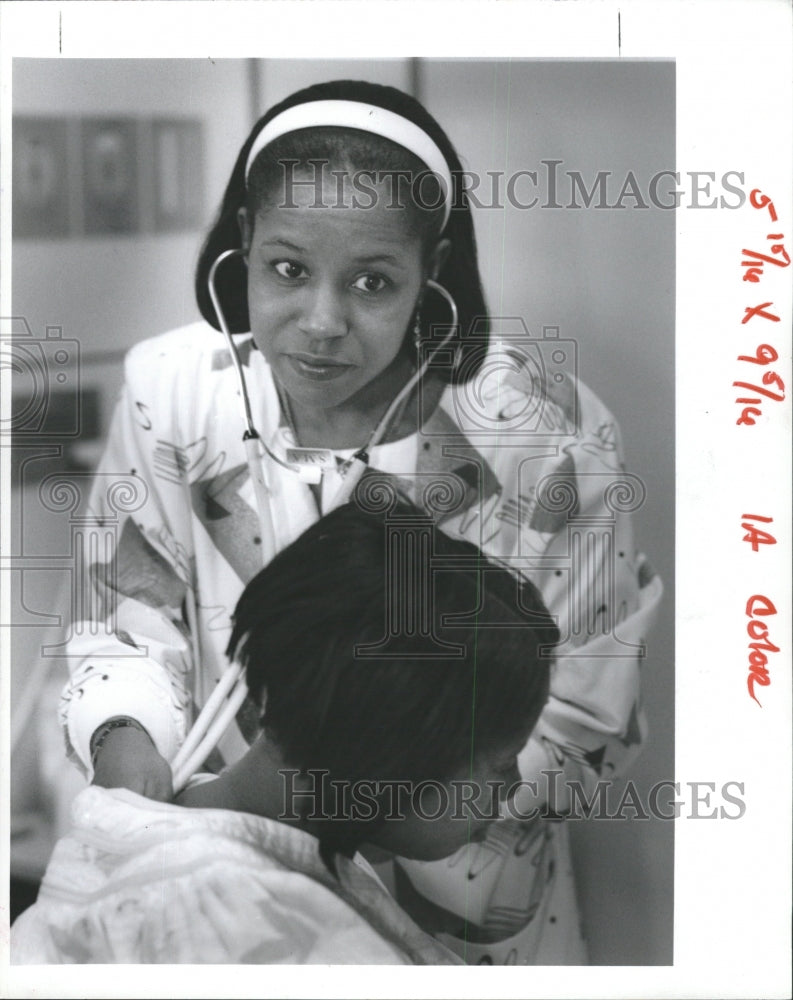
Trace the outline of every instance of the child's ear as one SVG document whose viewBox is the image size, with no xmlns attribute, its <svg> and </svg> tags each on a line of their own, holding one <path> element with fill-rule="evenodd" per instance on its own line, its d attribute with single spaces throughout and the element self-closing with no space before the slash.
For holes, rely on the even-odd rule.
<svg viewBox="0 0 793 1000">
<path fill-rule="evenodd" d="M 241 237 L 241 247 L 247 254 L 250 249 L 253 232 L 253 225 L 249 215 L 248 210 L 244 207 L 240 207 L 237 213 L 237 219 Z"/>
</svg>

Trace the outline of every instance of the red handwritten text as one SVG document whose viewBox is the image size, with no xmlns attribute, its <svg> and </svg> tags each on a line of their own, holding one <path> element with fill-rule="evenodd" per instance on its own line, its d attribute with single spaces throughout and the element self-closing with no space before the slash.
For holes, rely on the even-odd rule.
<svg viewBox="0 0 793 1000">
<path fill-rule="evenodd" d="M 760 386 L 754 382 L 738 381 L 733 382 L 734 387 L 745 389 L 758 395 L 747 397 L 737 397 L 735 401 L 743 406 L 741 415 L 736 422 L 738 425 L 745 424 L 751 426 L 755 425 L 755 418 L 762 414 L 762 396 L 777 402 L 785 400 L 785 383 L 776 371 L 767 371 L 762 374 Z M 759 344 L 754 355 L 739 355 L 736 360 L 751 364 L 765 366 L 778 360 L 778 353 L 770 344 Z M 778 392 L 772 391 L 771 386 L 779 390 Z"/>
<path fill-rule="evenodd" d="M 778 218 L 774 205 L 769 197 L 761 193 L 759 189 L 753 189 L 750 194 L 750 204 L 756 209 L 761 209 L 767 207 L 772 221 L 776 222 Z"/>
<path fill-rule="evenodd" d="M 771 682 L 767 666 L 768 660 L 767 653 L 780 651 L 768 638 L 769 632 L 767 624 L 760 619 L 777 613 L 777 609 L 770 599 L 762 595 L 754 595 L 746 602 L 746 615 L 750 620 L 746 628 L 750 639 L 749 648 L 749 673 L 747 677 L 747 686 L 750 696 L 762 707 L 754 691 L 755 685 L 768 686 Z"/>
<path fill-rule="evenodd" d="M 755 514 L 742 514 L 743 520 L 741 527 L 748 532 L 742 540 L 750 543 L 753 551 L 757 552 L 760 544 L 776 544 L 777 540 L 771 533 L 757 527 L 751 522 L 756 521 L 767 523 L 773 523 L 773 518 Z"/>
<path fill-rule="evenodd" d="M 745 315 L 741 322 L 745 324 L 756 315 L 773 322 L 780 322 L 780 317 L 766 311 L 766 307 L 770 307 L 773 303 L 769 301 L 753 307 L 745 307 Z"/>
</svg>

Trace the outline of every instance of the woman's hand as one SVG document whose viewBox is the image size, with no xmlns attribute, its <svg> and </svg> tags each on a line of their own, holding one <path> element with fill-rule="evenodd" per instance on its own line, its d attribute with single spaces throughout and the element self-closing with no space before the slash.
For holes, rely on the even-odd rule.
<svg viewBox="0 0 793 1000">
<path fill-rule="evenodd" d="M 123 787 L 154 800 L 169 802 L 173 799 L 173 784 L 171 768 L 167 761 L 160 755 L 150 737 L 139 729 L 131 727 L 121 727 L 113 730 L 105 736 L 95 762 L 93 784 L 108 788 Z"/>
</svg>

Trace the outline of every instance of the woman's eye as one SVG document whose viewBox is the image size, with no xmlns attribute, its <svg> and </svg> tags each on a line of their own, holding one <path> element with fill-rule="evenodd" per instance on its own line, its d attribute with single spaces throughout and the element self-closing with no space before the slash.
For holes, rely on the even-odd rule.
<svg viewBox="0 0 793 1000">
<path fill-rule="evenodd" d="M 381 291 L 386 287 L 387 283 L 386 279 L 380 275 L 374 274 L 365 274 L 360 277 L 353 283 L 353 287 L 365 292 L 372 293 Z"/>
<path fill-rule="evenodd" d="M 289 279 L 295 279 L 305 276 L 305 270 L 303 266 L 293 261 L 286 260 L 274 262 L 273 266 L 276 272 L 282 277 Z"/>
</svg>

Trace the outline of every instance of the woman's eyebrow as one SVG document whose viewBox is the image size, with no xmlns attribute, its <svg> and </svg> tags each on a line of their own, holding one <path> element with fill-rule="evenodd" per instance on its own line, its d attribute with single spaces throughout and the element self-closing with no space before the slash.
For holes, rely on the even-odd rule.
<svg viewBox="0 0 793 1000">
<path fill-rule="evenodd" d="M 262 246 L 271 247 L 275 246 L 282 247 L 297 253 L 306 253 L 305 249 L 283 238 L 274 238 L 272 239 L 267 239 L 262 242 Z"/>
<path fill-rule="evenodd" d="M 370 254 L 366 254 L 353 258 L 353 263 L 358 264 L 387 263 L 398 268 L 404 268 L 404 262 L 397 257 L 387 253 L 374 252 Z"/>
<path fill-rule="evenodd" d="M 364 264 L 386 263 L 403 270 L 406 265 L 397 257 L 387 252 L 375 252 L 364 254 L 353 258 L 351 262 L 357 266 Z M 281 247 L 297 254 L 307 254 L 306 249 L 284 238 L 277 237 L 265 240 L 260 245 L 265 248 L 274 247 Z"/>
</svg>

